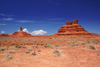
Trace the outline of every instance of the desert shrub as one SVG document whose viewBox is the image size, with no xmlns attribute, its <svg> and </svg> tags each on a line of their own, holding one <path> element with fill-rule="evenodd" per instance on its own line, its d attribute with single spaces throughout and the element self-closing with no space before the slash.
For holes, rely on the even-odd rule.
<svg viewBox="0 0 100 67">
<path fill-rule="evenodd" d="M 43 43 L 43 41 L 40 42 Z"/>
<path fill-rule="evenodd" d="M 59 44 L 55 44 L 55 47 L 59 47 L 60 45 Z"/>
<path fill-rule="evenodd" d="M 90 43 L 89 39 L 88 41 L 87 39 L 87 43 Z"/>
<path fill-rule="evenodd" d="M 85 43 L 83 40 L 82 45 L 86 45 L 86 41 Z"/>
<path fill-rule="evenodd" d="M 40 48 L 39 50 L 38 48 L 38 52 L 41 52 Z"/>
<path fill-rule="evenodd" d="M 9 46 L 8 44 L 6 48 L 8 51 Z"/>
<path fill-rule="evenodd" d="M 100 56 L 100 54 L 97 54 L 97 56 Z"/>
<path fill-rule="evenodd" d="M 0 51 L 3 51 L 7 49 L 4 47 L 0 47 Z"/>
<path fill-rule="evenodd" d="M 34 47 L 38 48 L 38 45 L 32 45 L 32 47 Z"/>
<path fill-rule="evenodd" d="M 15 47 L 14 50 L 18 50 L 19 49 Z"/>
<path fill-rule="evenodd" d="M 9 45 L 11 42 L 12 41 L 9 41 Z"/>
<path fill-rule="evenodd" d="M 7 53 L 6 58 L 10 56 L 10 53 Z"/>
<path fill-rule="evenodd" d="M 21 48 L 21 45 L 16 45 L 15 48 Z"/>
<path fill-rule="evenodd" d="M 57 56 L 61 56 L 61 52 L 57 49 L 56 48 L 53 52 L 53 54 L 56 54 Z"/>
<path fill-rule="evenodd" d="M 37 52 L 33 51 L 32 50 L 31 55 L 35 56 L 37 54 L 35 53 Z"/>
<path fill-rule="evenodd" d="M 100 42 L 98 41 L 100 40 L 96 39 L 92 42 L 98 44 Z"/>
<path fill-rule="evenodd" d="M 23 45 L 20 47 L 25 48 L 26 48 L 26 45 Z"/>
<path fill-rule="evenodd" d="M 93 50 L 97 50 L 96 46 L 92 44 L 90 44 L 90 46 L 89 44 L 87 48 Z"/>
<path fill-rule="evenodd" d="M 78 42 L 77 44 L 74 46 L 78 46 Z"/>
<path fill-rule="evenodd" d="M 95 40 L 94 43 L 97 44 L 100 42 L 97 40 Z"/>
<path fill-rule="evenodd" d="M 7 59 L 7 60 L 11 60 L 13 57 L 12 56 L 8 56 Z"/>
<path fill-rule="evenodd" d="M 16 52 L 14 50 L 10 50 L 9 53 L 14 54 Z"/>
<path fill-rule="evenodd" d="M 27 54 L 31 52 L 28 50 L 24 52 Z"/>
<path fill-rule="evenodd" d="M 12 43 L 12 45 L 15 45 L 15 43 Z"/>
<path fill-rule="evenodd" d="M 28 51 L 32 51 L 32 48 L 28 48 Z"/>
<path fill-rule="evenodd" d="M 71 47 L 76 46 L 76 45 L 73 41 L 70 45 Z"/>
<path fill-rule="evenodd" d="M 45 44 L 44 47 L 45 47 L 48 48 L 46 47 L 53 48 L 52 45 L 53 44 Z"/>
<path fill-rule="evenodd" d="M 37 41 L 34 42 L 37 43 Z"/>
<path fill-rule="evenodd" d="M 9 52 L 6 56 L 7 60 L 11 60 L 13 58 L 10 54 Z"/>
<path fill-rule="evenodd" d="M 70 44 L 70 42 L 67 42 L 67 44 Z"/>
</svg>

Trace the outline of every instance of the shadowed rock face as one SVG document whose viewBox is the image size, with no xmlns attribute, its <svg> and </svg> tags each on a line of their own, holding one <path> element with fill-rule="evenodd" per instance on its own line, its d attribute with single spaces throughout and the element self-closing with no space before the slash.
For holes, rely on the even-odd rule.
<svg viewBox="0 0 100 67">
<path fill-rule="evenodd" d="M 99 35 L 97 34 L 91 33 L 87 31 L 83 28 L 82 29 L 81 25 L 78 24 L 78 19 L 73 20 L 75 21 L 70 22 L 66 22 L 66 24 L 60 28 L 56 34 L 53 35 L 65 35 L 63 36 L 70 35 Z"/>
<path fill-rule="evenodd" d="M 23 31 L 22 27 L 20 27 L 20 30 L 16 32 L 12 33 L 14 34 L 10 36 L 12 37 L 32 37 L 32 35 L 28 33 Z"/>
</svg>

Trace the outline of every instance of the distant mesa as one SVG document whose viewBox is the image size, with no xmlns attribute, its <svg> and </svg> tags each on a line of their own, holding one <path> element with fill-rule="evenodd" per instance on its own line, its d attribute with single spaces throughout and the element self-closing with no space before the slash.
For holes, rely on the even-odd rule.
<svg viewBox="0 0 100 67">
<path fill-rule="evenodd" d="M 23 31 L 22 27 L 20 27 L 20 30 L 16 32 L 15 32 L 10 36 L 13 37 L 32 37 L 32 35 L 28 33 Z"/>
<path fill-rule="evenodd" d="M 82 26 L 78 24 L 78 19 L 73 20 L 75 21 L 70 22 L 66 22 L 66 24 L 59 29 L 57 33 L 56 33 L 53 35 L 63 36 L 76 35 L 74 36 L 78 35 L 87 36 L 85 35 L 94 36 L 98 36 L 98 34 L 91 33 L 87 31 L 82 27 L 80 27 Z"/>
<path fill-rule="evenodd" d="M 7 37 L 11 35 L 12 34 L 2 33 L 1 32 L 0 37 Z"/>
</svg>

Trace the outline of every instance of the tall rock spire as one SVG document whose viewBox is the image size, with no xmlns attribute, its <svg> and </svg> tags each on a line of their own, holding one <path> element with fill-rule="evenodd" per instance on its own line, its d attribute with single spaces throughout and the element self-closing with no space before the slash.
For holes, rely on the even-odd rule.
<svg viewBox="0 0 100 67">
<path fill-rule="evenodd" d="M 22 27 L 20 27 L 20 31 L 23 31 Z"/>
</svg>

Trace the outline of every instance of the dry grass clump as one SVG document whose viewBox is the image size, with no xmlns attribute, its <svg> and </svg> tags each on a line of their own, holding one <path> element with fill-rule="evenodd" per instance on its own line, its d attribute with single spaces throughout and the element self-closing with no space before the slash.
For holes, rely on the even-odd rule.
<svg viewBox="0 0 100 67">
<path fill-rule="evenodd" d="M 26 54 L 30 53 L 30 51 L 26 50 L 28 51 L 25 51 Z"/>
<path fill-rule="evenodd" d="M 26 45 L 23 45 L 20 47 L 25 48 L 26 48 Z"/>
<path fill-rule="evenodd" d="M 21 48 L 21 45 L 15 45 L 15 48 Z"/>
<path fill-rule="evenodd" d="M 86 45 L 86 42 L 84 41 L 83 40 L 82 45 Z"/>
<path fill-rule="evenodd" d="M 53 52 L 53 54 L 56 54 L 57 56 L 61 56 L 61 52 L 57 49 L 56 48 Z"/>
<path fill-rule="evenodd" d="M 87 48 L 93 50 L 97 50 L 96 46 L 92 44 L 90 44 L 90 46 L 89 44 Z"/>
<path fill-rule="evenodd" d="M 32 48 L 28 48 L 28 50 L 24 52 L 27 54 L 31 52 L 32 50 Z"/>
<path fill-rule="evenodd" d="M 38 48 L 38 52 L 41 52 L 40 48 L 39 50 Z"/>
<path fill-rule="evenodd" d="M 32 48 L 28 48 L 28 51 L 32 51 Z"/>
<path fill-rule="evenodd" d="M 7 60 L 11 60 L 13 58 L 10 54 L 9 52 L 6 56 Z"/>
<path fill-rule="evenodd" d="M 35 56 L 37 54 L 35 53 L 37 52 L 33 51 L 32 50 L 31 55 Z"/>
<path fill-rule="evenodd" d="M 79 46 L 74 43 L 76 42 L 73 42 L 69 45 L 72 47 L 75 46 Z"/>
<path fill-rule="evenodd" d="M 14 54 L 16 52 L 14 50 L 10 50 L 9 52 L 10 54 Z"/>
<path fill-rule="evenodd" d="M 38 48 L 38 45 L 32 45 L 32 47 L 34 47 Z"/>
<path fill-rule="evenodd" d="M 4 47 L 0 47 L 0 51 L 3 51 L 7 49 Z"/>
<path fill-rule="evenodd" d="M 55 47 L 59 47 L 60 45 L 59 44 L 55 44 Z"/>
<path fill-rule="evenodd" d="M 18 50 L 19 49 L 15 47 L 14 50 Z"/>
<path fill-rule="evenodd" d="M 46 45 L 42 45 L 47 48 L 47 47 L 52 48 L 53 48 L 52 44 L 44 44 Z"/>
</svg>

